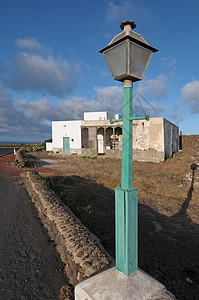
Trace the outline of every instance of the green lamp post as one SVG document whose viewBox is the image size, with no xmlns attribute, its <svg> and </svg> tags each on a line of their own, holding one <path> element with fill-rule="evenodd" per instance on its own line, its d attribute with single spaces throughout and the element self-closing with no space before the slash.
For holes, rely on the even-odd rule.
<svg viewBox="0 0 199 300">
<path fill-rule="evenodd" d="M 107 46 L 99 51 L 104 54 L 106 61 L 115 80 L 122 81 L 124 84 L 123 99 L 123 128 L 122 151 L 122 164 L 121 187 L 116 187 L 115 192 L 115 211 L 116 233 L 116 269 L 122 272 L 128 276 L 138 268 L 138 190 L 133 187 L 133 183 L 132 132 L 133 98 L 133 82 L 142 80 L 145 72 L 153 53 L 158 50 L 149 45 L 140 34 L 133 31 L 136 26 L 135 22 L 127 21 L 121 23 L 120 26 L 122 32 L 115 36 Z"/>
</svg>

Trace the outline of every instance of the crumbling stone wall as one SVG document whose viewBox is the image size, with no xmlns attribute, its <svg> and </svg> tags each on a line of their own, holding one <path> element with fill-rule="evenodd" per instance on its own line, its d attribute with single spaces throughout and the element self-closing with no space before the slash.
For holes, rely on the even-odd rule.
<svg viewBox="0 0 199 300">
<path fill-rule="evenodd" d="M 32 167 L 32 166 L 28 160 L 24 157 L 24 152 L 22 150 L 18 150 L 16 153 L 15 161 L 12 163 L 16 166 L 20 168 L 28 167 Z"/>
<path fill-rule="evenodd" d="M 197 193 L 199 193 L 199 153 L 193 155 L 189 163 L 185 172 L 185 176 L 183 180 L 183 185 L 186 187 L 190 187 Z"/>
<path fill-rule="evenodd" d="M 65 270 L 66 274 L 69 279 L 71 284 L 75 285 L 91 275 L 92 274 L 113 265 L 114 261 L 112 257 L 108 254 L 100 243 L 99 239 L 91 233 L 88 230 L 72 212 L 67 206 L 63 204 L 60 200 L 45 183 L 38 179 L 38 172 L 27 172 L 27 175 L 25 185 L 38 211 L 40 217 L 44 225 L 47 229 L 51 238 L 55 241 L 62 260 L 65 264 Z"/>
</svg>

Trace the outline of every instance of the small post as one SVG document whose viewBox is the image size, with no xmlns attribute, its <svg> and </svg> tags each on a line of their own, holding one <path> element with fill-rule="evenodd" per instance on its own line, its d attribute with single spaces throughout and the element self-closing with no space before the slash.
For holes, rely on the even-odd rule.
<svg viewBox="0 0 199 300">
<path fill-rule="evenodd" d="M 115 127 L 113 127 L 113 150 L 115 150 Z"/>
<path fill-rule="evenodd" d="M 16 149 L 14 147 L 14 155 L 16 155 Z"/>
<path fill-rule="evenodd" d="M 179 140 L 179 150 L 182 151 L 182 131 L 180 131 Z"/>
</svg>

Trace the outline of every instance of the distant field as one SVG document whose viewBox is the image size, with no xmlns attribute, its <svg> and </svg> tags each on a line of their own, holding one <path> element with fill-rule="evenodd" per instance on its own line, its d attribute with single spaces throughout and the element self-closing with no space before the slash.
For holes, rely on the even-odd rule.
<svg viewBox="0 0 199 300">
<path fill-rule="evenodd" d="M 10 148 L 15 147 L 21 148 L 19 147 L 26 146 L 24 147 L 29 146 L 39 145 L 43 143 L 6 143 L 0 142 L 0 148 L 6 148 L 4 147 L 8 148 L 6 147 Z"/>
</svg>

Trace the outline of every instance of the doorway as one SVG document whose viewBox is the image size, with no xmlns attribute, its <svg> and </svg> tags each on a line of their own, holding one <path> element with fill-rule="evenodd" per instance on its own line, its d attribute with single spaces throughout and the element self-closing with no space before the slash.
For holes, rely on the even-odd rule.
<svg viewBox="0 0 199 300">
<path fill-rule="evenodd" d="M 68 137 L 63 137 L 63 153 L 70 153 L 70 138 Z"/>
<path fill-rule="evenodd" d="M 98 134 L 97 136 L 98 148 L 98 154 L 104 154 L 104 138 L 102 134 Z"/>
</svg>

